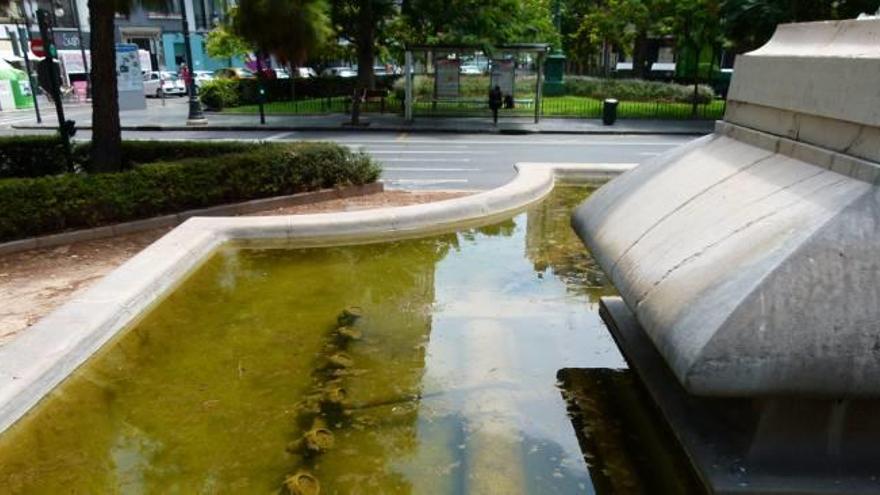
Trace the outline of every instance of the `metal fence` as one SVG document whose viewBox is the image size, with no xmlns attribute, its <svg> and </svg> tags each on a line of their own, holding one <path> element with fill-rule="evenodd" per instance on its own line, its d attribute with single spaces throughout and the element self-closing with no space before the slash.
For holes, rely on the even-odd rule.
<svg viewBox="0 0 880 495">
<path fill-rule="evenodd" d="M 726 107 L 725 100 L 717 99 L 694 106 L 689 103 L 667 102 L 643 102 L 621 101 L 618 106 L 618 119 L 661 119 L 676 120 L 699 119 L 713 120 L 722 118 Z M 286 115 L 315 115 L 335 113 L 349 113 L 351 109 L 351 98 L 343 96 L 275 101 L 265 104 L 267 114 Z M 487 102 L 480 99 L 461 98 L 456 100 L 414 101 L 414 117 L 487 117 L 491 115 Z M 596 119 L 602 117 L 602 101 L 590 98 L 565 96 L 542 99 L 541 113 L 542 117 Z M 392 95 L 384 98 L 371 98 L 361 104 L 361 113 L 377 113 L 402 114 L 404 109 L 403 101 Z M 517 99 L 513 108 L 500 110 L 500 117 L 529 117 L 534 115 L 534 101 L 530 99 Z M 233 108 L 229 111 L 243 113 L 256 113 L 256 105 Z"/>
<path fill-rule="evenodd" d="M 661 119 L 678 120 L 697 119 L 714 120 L 722 118 L 726 107 L 726 101 L 720 99 L 694 105 L 689 103 L 667 102 L 620 102 L 617 110 L 619 119 Z M 602 118 L 603 102 L 596 99 L 572 97 L 544 98 L 541 103 L 541 115 L 545 117 L 595 119 Z M 468 100 L 415 102 L 414 115 L 432 117 L 455 116 L 459 117 L 489 115 L 490 111 L 486 102 Z M 532 100 L 525 99 L 516 101 L 513 109 L 503 109 L 499 112 L 501 117 L 521 116 L 526 117 L 534 115 L 534 104 Z"/>
</svg>

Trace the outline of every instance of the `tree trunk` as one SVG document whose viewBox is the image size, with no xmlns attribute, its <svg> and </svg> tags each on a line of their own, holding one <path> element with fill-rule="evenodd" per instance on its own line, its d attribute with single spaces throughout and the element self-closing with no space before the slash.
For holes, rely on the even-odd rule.
<svg viewBox="0 0 880 495">
<path fill-rule="evenodd" d="M 375 89 L 373 65 L 374 61 L 375 27 L 372 0 L 365 0 L 360 3 L 358 18 L 357 50 L 358 68 L 358 87 L 365 89 Z"/>
<path fill-rule="evenodd" d="M 91 30 L 90 34 L 91 46 L 91 73 L 93 97 L 91 162 L 94 170 L 100 172 L 120 171 L 122 163 L 121 141 L 116 68 L 115 42 L 114 35 L 115 3 L 104 0 L 89 0 L 88 4 Z"/>
<path fill-rule="evenodd" d="M 639 79 L 643 79 L 645 76 L 647 53 L 647 33 L 644 31 L 639 31 L 634 41 L 633 62 L 633 76 Z"/>
</svg>

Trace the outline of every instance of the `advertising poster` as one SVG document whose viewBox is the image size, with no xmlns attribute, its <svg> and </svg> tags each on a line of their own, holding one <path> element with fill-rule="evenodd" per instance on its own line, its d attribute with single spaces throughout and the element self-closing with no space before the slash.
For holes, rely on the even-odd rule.
<svg viewBox="0 0 880 495">
<path fill-rule="evenodd" d="M 82 74 L 86 72 L 86 68 L 83 62 L 82 53 L 78 50 L 58 50 L 58 57 L 61 61 L 65 71 L 68 74 Z M 86 57 L 90 57 L 90 52 L 86 50 Z"/>
<path fill-rule="evenodd" d="M 497 59 L 492 61 L 491 80 L 492 87 L 499 86 L 503 95 L 508 96 L 514 94 L 515 66 L 514 60 L 503 60 Z"/>
<path fill-rule="evenodd" d="M 439 98 L 458 98 L 460 87 L 460 61 L 456 59 L 455 60 L 445 59 L 437 59 L 435 63 L 436 81 L 436 96 Z"/>
</svg>

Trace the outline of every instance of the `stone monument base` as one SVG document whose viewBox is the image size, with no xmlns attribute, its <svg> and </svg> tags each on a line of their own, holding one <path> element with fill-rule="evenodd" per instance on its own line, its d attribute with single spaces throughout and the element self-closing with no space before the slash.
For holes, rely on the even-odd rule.
<svg viewBox="0 0 880 495">
<path fill-rule="evenodd" d="M 717 494 L 880 494 L 880 400 L 839 400 L 775 397 L 764 397 L 743 399 L 698 397 L 687 393 L 673 374 L 626 304 L 619 297 L 602 298 L 600 313 L 622 352 L 687 455 L 698 476 L 709 492 Z"/>
</svg>

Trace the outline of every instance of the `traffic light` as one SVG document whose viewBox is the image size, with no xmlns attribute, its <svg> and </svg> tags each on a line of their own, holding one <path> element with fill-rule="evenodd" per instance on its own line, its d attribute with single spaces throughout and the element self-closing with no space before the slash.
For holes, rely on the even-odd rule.
<svg viewBox="0 0 880 495">
<path fill-rule="evenodd" d="M 60 68 L 57 67 L 57 62 L 47 57 L 37 63 L 37 73 L 39 86 L 47 93 L 51 94 L 51 93 L 53 87 L 52 82 L 53 75 L 58 88 L 62 83 L 60 75 Z M 56 70 L 52 71 L 52 64 L 56 64 Z"/>
</svg>

